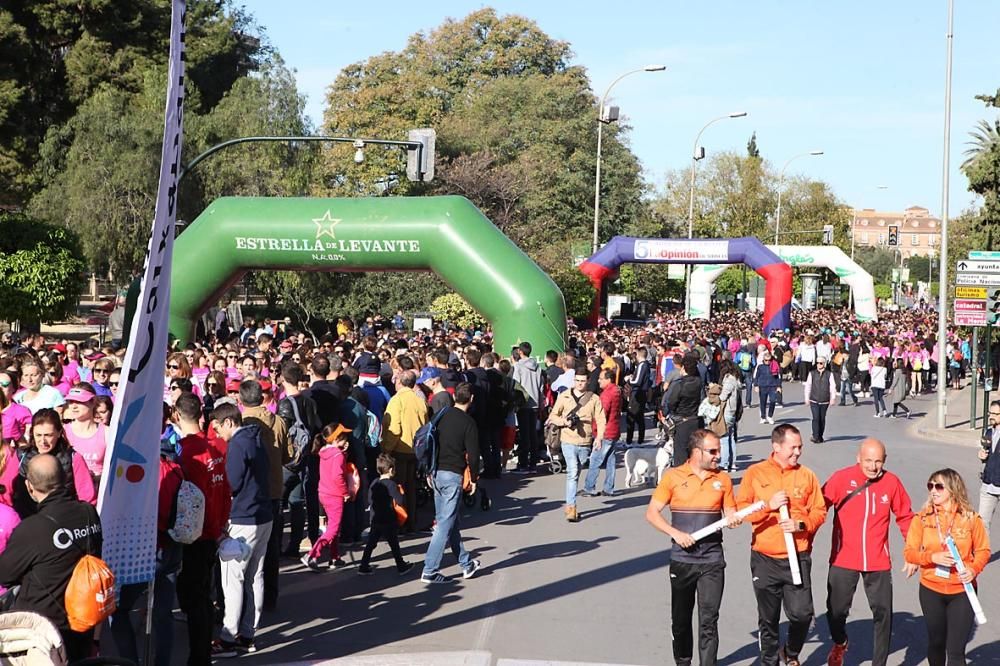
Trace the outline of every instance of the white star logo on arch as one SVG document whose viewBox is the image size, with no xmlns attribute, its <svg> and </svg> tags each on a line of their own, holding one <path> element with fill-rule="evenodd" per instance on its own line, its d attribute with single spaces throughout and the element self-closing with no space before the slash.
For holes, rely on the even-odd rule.
<svg viewBox="0 0 1000 666">
<path fill-rule="evenodd" d="M 331 239 L 336 239 L 335 232 L 335 228 L 343 219 L 332 218 L 330 211 L 328 209 L 321 218 L 315 218 L 311 220 L 316 224 L 316 238 L 318 239 L 327 234 Z"/>
</svg>

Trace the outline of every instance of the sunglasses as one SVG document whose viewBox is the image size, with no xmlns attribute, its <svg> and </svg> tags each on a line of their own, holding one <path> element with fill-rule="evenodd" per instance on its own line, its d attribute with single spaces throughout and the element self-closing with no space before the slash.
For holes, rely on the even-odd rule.
<svg viewBox="0 0 1000 666">
<path fill-rule="evenodd" d="M 102 369 L 96 369 L 96 367 L 93 371 L 94 374 L 108 374 L 110 370 Z"/>
<path fill-rule="evenodd" d="M 117 387 L 119 386 L 119 382 L 115 381 L 112 381 L 108 384 L 112 387 Z"/>
<path fill-rule="evenodd" d="M 170 390 L 180 390 L 180 387 L 177 385 L 170 385 Z"/>
<path fill-rule="evenodd" d="M 714 448 L 716 449 L 701 449 L 705 454 L 710 455 L 715 455 L 719 454 L 720 450 L 719 448 Z"/>
<path fill-rule="evenodd" d="M 233 359 L 237 358 L 237 355 L 235 354 L 229 354 L 225 357 L 228 359 Z"/>
<path fill-rule="evenodd" d="M 927 487 L 928 491 L 932 490 L 943 491 L 946 489 L 945 485 L 942 483 L 938 483 L 928 482 Z"/>
<path fill-rule="evenodd" d="M 8 388 L 12 385 L 12 381 L 3 381 L 1 382 L 0 383 L 0 387 L 4 388 Z"/>
<path fill-rule="evenodd" d="M 180 366 L 177 364 L 170 364 L 166 367 L 168 367 L 168 369 L 180 369 Z"/>
<path fill-rule="evenodd" d="M 205 384 L 209 387 L 212 387 L 217 386 L 220 384 L 217 382 L 208 382 Z"/>
</svg>

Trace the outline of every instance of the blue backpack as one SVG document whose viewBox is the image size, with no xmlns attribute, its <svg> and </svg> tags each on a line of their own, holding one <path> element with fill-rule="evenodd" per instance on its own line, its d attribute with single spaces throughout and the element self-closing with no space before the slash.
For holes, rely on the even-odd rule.
<svg viewBox="0 0 1000 666">
<path fill-rule="evenodd" d="M 451 407 L 444 407 L 432 419 L 420 427 L 416 432 L 414 438 L 414 449 L 418 470 L 421 475 L 430 475 L 436 472 L 438 459 L 436 427 L 440 419 Z"/>
</svg>

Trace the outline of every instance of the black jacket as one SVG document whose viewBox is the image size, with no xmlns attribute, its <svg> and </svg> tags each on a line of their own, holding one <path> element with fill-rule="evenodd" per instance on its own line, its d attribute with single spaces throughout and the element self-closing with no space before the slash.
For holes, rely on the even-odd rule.
<svg viewBox="0 0 1000 666">
<path fill-rule="evenodd" d="M 696 416 L 702 399 L 703 384 L 700 377 L 685 375 L 679 379 L 671 382 L 664 400 L 665 412 L 680 418 Z"/>
<path fill-rule="evenodd" d="M 320 432 L 325 424 L 321 422 L 315 400 L 304 392 L 296 396 L 290 396 L 280 399 L 277 408 L 277 415 L 284 421 L 286 428 L 290 428 L 295 421 L 295 415 L 290 402 L 295 399 L 300 418 L 313 437 Z"/>
<path fill-rule="evenodd" d="M 386 529 L 396 529 L 397 525 L 396 513 L 393 505 L 393 501 L 402 506 L 407 506 L 396 482 L 391 479 L 384 479 L 378 478 L 371 486 L 369 490 L 369 504 L 371 511 L 371 524 Z"/>
<path fill-rule="evenodd" d="M 64 599 L 65 591 L 77 563 L 86 554 L 100 556 L 102 545 L 101 523 L 96 509 L 88 503 L 75 500 L 68 489 L 63 488 L 53 492 L 39 504 L 37 513 L 24 519 L 12 533 L 5 549 L 0 556 L 0 584 L 6 587 L 22 586 L 11 610 L 36 612 L 51 620 L 58 629 L 65 631 L 68 627 Z"/>
<path fill-rule="evenodd" d="M 995 450 L 991 451 L 985 462 L 982 479 L 982 482 L 996 486 L 1000 486 L 1000 444 Z M 986 436 L 992 444 L 993 434 L 993 429 L 986 430 Z"/>
</svg>

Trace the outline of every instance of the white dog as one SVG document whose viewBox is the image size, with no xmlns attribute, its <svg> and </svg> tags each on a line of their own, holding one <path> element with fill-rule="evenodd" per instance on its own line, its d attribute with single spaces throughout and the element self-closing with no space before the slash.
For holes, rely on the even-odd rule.
<svg viewBox="0 0 1000 666">
<path fill-rule="evenodd" d="M 662 476 L 666 468 L 670 466 L 673 451 L 672 440 L 657 436 L 656 444 L 628 447 L 625 451 L 626 487 L 635 487 L 653 482 L 654 486 Z"/>
</svg>

